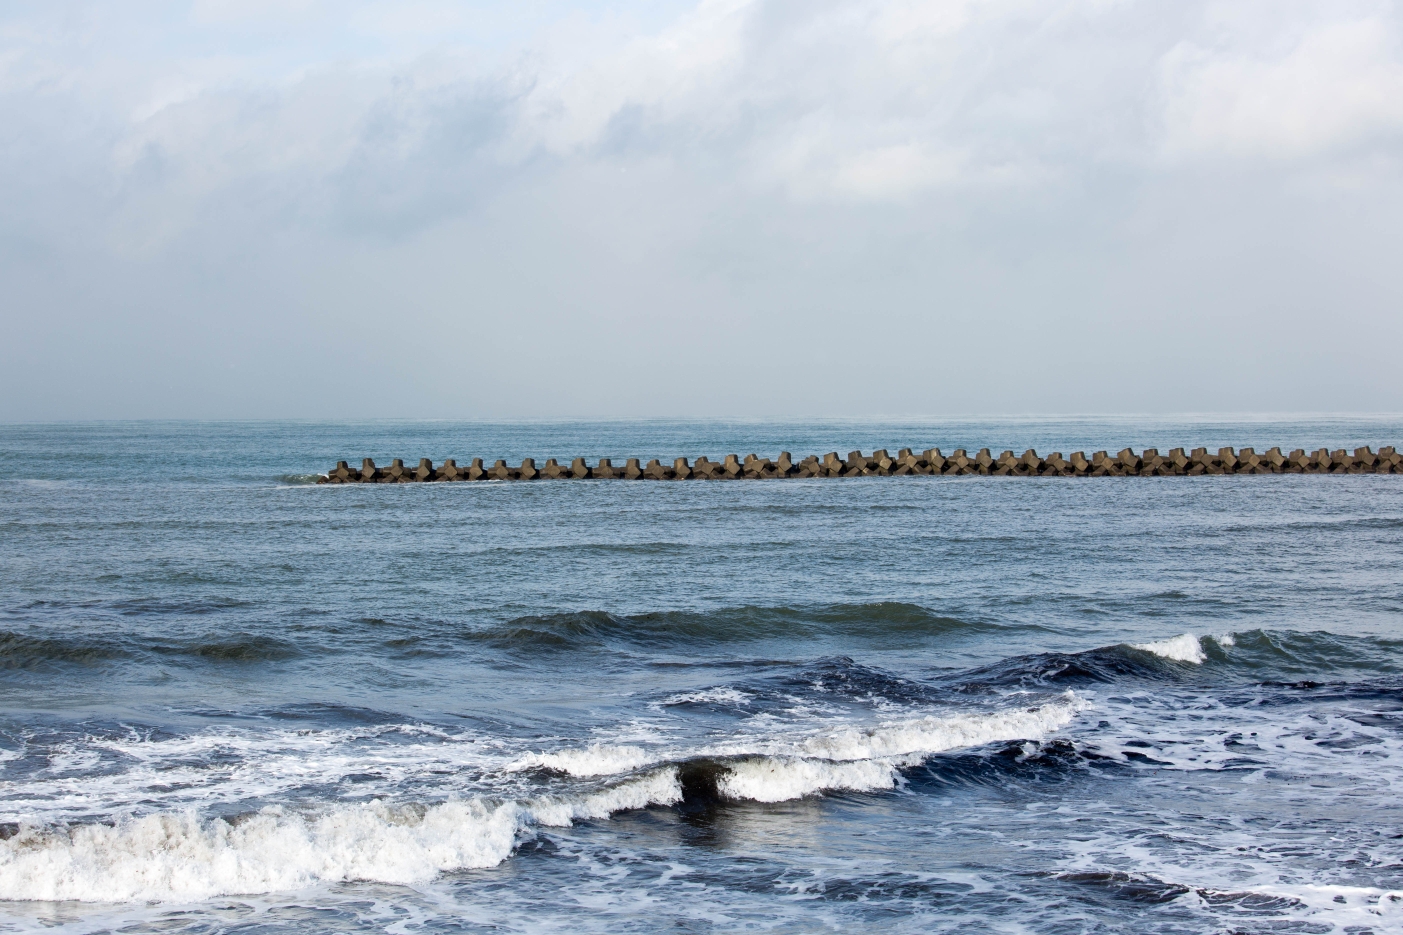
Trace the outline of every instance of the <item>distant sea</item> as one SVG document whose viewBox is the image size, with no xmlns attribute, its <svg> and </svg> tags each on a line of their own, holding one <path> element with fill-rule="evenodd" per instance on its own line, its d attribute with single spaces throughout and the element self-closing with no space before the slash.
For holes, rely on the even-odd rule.
<svg viewBox="0 0 1403 935">
<path fill-rule="evenodd" d="M 114 423 L 0 426 L 0 932 L 324 933 L 361 932 L 1383 933 L 1403 930 L 1403 476 L 1242 476 L 1163 478 L 916 477 L 724 482 L 562 482 L 317 486 L 309 481 L 341 459 L 660 458 L 912 448 L 1116 451 L 1124 447 L 1403 445 L 1403 419 L 1302 419 L 535 423 Z"/>
</svg>

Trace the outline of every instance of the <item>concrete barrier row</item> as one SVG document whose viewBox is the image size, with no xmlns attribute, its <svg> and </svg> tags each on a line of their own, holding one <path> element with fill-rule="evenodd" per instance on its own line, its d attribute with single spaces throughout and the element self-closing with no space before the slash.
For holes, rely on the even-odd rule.
<svg viewBox="0 0 1403 935">
<path fill-rule="evenodd" d="M 655 459 L 645 465 L 631 457 L 621 466 L 604 457 L 592 467 L 581 457 L 564 466 L 552 457 L 539 467 L 531 457 L 514 467 L 499 459 L 488 468 L 480 457 L 461 467 L 453 458 L 437 466 L 427 457 L 411 468 L 398 458 L 385 468 L 366 457 L 358 470 L 343 460 L 317 483 L 385 483 L 560 479 L 678 480 L 927 475 L 1068 476 L 1164 476 L 1283 473 L 1338 474 L 1384 473 L 1403 474 L 1403 457 L 1390 445 L 1375 453 L 1368 447 L 1308 452 L 1300 448 L 1284 455 L 1278 447 L 1259 453 L 1252 449 L 1173 449 L 1163 454 L 1152 448 L 1137 453 L 1127 448 L 1116 454 L 1075 452 L 1064 458 L 1059 451 L 1042 458 L 1031 448 L 1018 457 L 1010 449 L 995 457 L 985 448 L 972 455 L 959 448 L 946 457 L 937 447 L 918 453 L 903 448 L 893 457 L 884 449 L 867 456 L 855 450 L 844 459 L 835 452 L 794 461 L 787 451 L 774 459 L 728 454 L 719 463 L 702 456 L 694 462 L 679 457 L 668 466 Z"/>
</svg>

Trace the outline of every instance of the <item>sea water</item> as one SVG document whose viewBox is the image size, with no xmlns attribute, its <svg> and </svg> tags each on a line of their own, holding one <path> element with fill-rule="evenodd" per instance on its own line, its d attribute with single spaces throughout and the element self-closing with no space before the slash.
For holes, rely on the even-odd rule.
<svg viewBox="0 0 1403 935">
<path fill-rule="evenodd" d="M 916 477 L 681 483 L 603 481 L 327 486 L 309 482 L 340 459 L 654 457 L 941 447 L 1085 450 L 1175 446 L 1338 447 L 1403 443 L 1403 420 L 1320 418 L 1280 420 L 1045 420 L 764 423 L 158 423 L 0 426 L 0 930 L 84 932 L 1391 932 L 1403 925 L 1403 476 L 1285 476 L 1150 478 Z"/>
</svg>

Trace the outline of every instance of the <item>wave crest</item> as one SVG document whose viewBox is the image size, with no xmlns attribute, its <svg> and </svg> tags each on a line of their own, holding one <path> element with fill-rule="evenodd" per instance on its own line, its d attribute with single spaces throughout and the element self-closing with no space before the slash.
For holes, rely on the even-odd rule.
<svg viewBox="0 0 1403 935">
<path fill-rule="evenodd" d="M 623 811 L 685 802 L 684 773 L 696 773 L 699 760 L 709 757 L 705 795 L 732 801 L 780 802 L 833 790 L 874 791 L 893 788 L 903 770 L 937 752 L 1001 741 L 1038 738 L 1068 723 L 1087 703 L 1071 692 L 1035 707 L 910 718 L 865 728 L 846 726 L 795 739 L 740 738 L 705 749 L 665 750 L 603 745 L 524 756 L 506 768 L 511 771 L 541 767 L 580 778 L 621 777 L 612 784 L 509 802 L 478 798 L 427 805 L 373 801 L 310 815 L 274 807 L 234 820 L 201 820 L 192 812 L 166 812 L 109 824 L 85 824 L 62 829 L 22 828 L 0 844 L 0 899 L 105 901 L 184 900 L 301 889 L 313 885 L 358 879 L 399 885 L 425 882 L 442 872 L 493 866 L 508 858 L 520 837 L 538 826 L 567 826 L 577 820 L 602 819 Z"/>
<path fill-rule="evenodd" d="M 643 645 L 657 647 L 710 645 L 776 639 L 790 639 L 827 635 L 883 641 L 944 637 L 960 633 L 979 633 L 1002 629 L 998 625 L 954 619 L 916 605 L 897 602 L 882 603 L 768 607 L 746 606 L 702 612 L 668 611 L 619 616 L 597 610 L 522 617 L 468 634 L 468 638 L 515 651 L 598 648 L 614 644 Z"/>
<path fill-rule="evenodd" d="M 525 802 L 494 802 L 483 799 L 458 800 L 432 805 L 397 805 L 381 800 L 336 808 L 319 815 L 300 815 L 274 806 L 236 820 L 200 820 L 193 812 L 161 813 L 112 824 L 86 824 L 58 830 L 24 828 L 0 843 L 0 900 L 129 902 L 184 900 L 296 890 L 319 884 L 356 880 L 406 885 L 427 882 L 442 872 L 492 867 L 509 857 L 520 836 L 534 826 L 566 826 L 576 820 L 607 817 L 619 811 L 674 804 L 683 797 L 675 769 L 657 771 L 617 785 L 577 796 L 548 796 Z"/>
<path fill-rule="evenodd" d="M 842 762 L 796 757 L 753 757 L 727 763 L 717 782 L 717 792 L 725 799 L 773 803 L 808 797 L 826 791 L 875 791 L 893 788 L 898 780 L 897 764 L 889 760 L 861 760 Z"/>
<path fill-rule="evenodd" d="M 477 801 L 448 802 L 423 809 L 399 808 L 377 800 L 308 818 L 273 807 L 234 822 L 218 819 L 202 822 L 192 813 L 163 813 L 109 825 L 82 825 L 59 831 L 23 830 L 0 846 L 0 899 L 125 902 L 143 900 L 195 900 L 224 895 L 296 890 L 316 883 L 361 880 L 406 884 L 426 881 L 445 870 L 494 866 L 510 854 L 521 818 L 518 806 Z"/>
<path fill-rule="evenodd" d="M 1173 638 L 1141 644 L 1132 644 L 1133 648 L 1148 652 L 1169 660 L 1193 664 L 1201 664 L 1207 660 L 1207 656 L 1204 652 L 1199 638 L 1190 632 Z"/>
</svg>

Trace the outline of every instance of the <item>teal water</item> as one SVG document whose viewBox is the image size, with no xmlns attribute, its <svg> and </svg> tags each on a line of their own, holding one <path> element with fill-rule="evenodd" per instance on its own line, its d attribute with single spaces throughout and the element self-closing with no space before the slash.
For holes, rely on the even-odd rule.
<svg viewBox="0 0 1403 935">
<path fill-rule="evenodd" d="M 1112 451 L 1127 446 L 1375 447 L 1403 442 L 1403 420 L 1318 418 L 1271 421 L 1019 420 L 952 422 L 441 424 L 156 423 L 0 426 L 0 929 L 19 931 L 511 931 L 1381 932 L 1403 930 L 1403 476 L 1284 476 L 1174 478 L 868 478 L 727 483 L 550 482 L 317 487 L 306 480 L 341 459 L 660 457 L 915 447 Z"/>
</svg>

